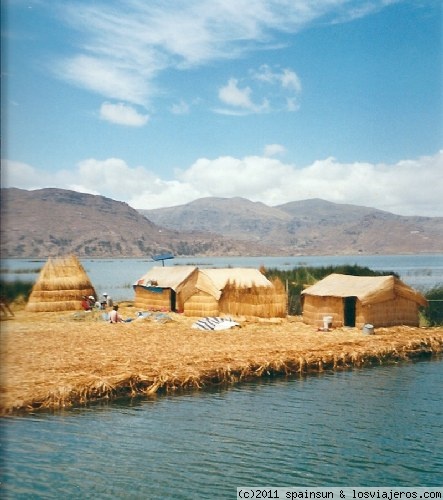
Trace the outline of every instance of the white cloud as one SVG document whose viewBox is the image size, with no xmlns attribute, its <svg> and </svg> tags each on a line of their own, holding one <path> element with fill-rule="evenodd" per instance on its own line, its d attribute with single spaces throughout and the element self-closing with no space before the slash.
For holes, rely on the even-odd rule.
<svg viewBox="0 0 443 500">
<path fill-rule="evenodd" d="M 297 93 L 301 92 L 302 88 L 301 82 L 298 76 L 293 70 L 285 68 L 280 76 L 280 80 L 283 87 L 294 91 Z"/>
<path fill-rule="evenodd" d="M 47 175 L 45 171 L 41 171 L 26 163 L 2 159 L 1 166 L 1 181 L 2 187 L 16 187 L 24 189 L 35 189 L 44 186 L 46 181 L 50 182 L 50 175 Z"/>
<path fill-rule="evenodd" d="M 58 77 L 110 99 L 122 100 L 135 104 L 147 105 L 157 90 L 155 82 L 160 73 L 171 68 L 181 70 L 206 64 L 223 59 L 234 59 L 254 50 L 270 46 L 275 48 L 274 35 L 279 32 L 295 33 L 319 20 L 323 22 L 345 22 L 380 9 L 391 2 L 384 0 L 330 0 L 321 2 L 284 0 L 255 0 L 253 10 L 249 0 L 228 0 L 207 2 L 203 0 L 178 0 L 174 2 L 145 2 L 141 0 L 129 0 L 124 3 L 103 1 L 94 2 L 67 2 L 56 7 L 64 21 L 76 30 L 78 43 L 75 52 L 58 62 L 55 69 Z M 283 74 L 282 85 L 299 92 L 300 82 L 294 73 L 289 70 Z"/>
<path fill-rule="evenodd" d="M 151 85 L 149 85 L 150 79 L 135 68 L 127 68 L 119 62 L 109 59 L 80 55 L 63 61 L 56 65 L 54 69 L 59 76 L 78 86 L 84 87 L 91 91 L 109 98 L 122 100 L 136 104 L 143 105 L 147 104 L 149 98 L 153 93 Z"/>
<path fill-rule="evenodd" d="M 50 174 L 23 163 L 4 161 L 2 165 L 3 186 L 29 189 L 56 187 L 100 194 L 117 200 L 124 201 L 136 208 L 154 208 L 183 204 L 198 198 L 210 196 L 229 197 L 239 196 L 271 205 L 279 205 L 287 202 L 312 198 L 320 198 L 338 203 L 344 203 L 373 207 L 404 215 L 443 216 L 443 200 L 440 187 L 443 183 L 443 150 L 434 155 L 402 161 L 395 164 L 341 163 L 333 158 L 318 160 L 307 166 L 300 167 L 265 156 L 249 156 L 242 158 L 227 156 L 211 159 L 201 158 L 185 170 L 177 173 L 174 180 L 163 180 L 143 166 L 131 167 L 122 159 L 111 158 L 104 160 L 88 159 L 78 164 L 75 168 Z M 276 154 L 285 148 L 271 145 L 264 149 Z"/>
<path fill-rule="evenodd" d="M 122 201 L 126 201 L 132 197 L 134 193 L 139 192 L 145 185 L 149 186 L 156 182 L 157 177 L 147 169 L 141 166 L 133 167 L 128 166 L 124 160 L 116 158 L 111 158 L 104 160 L 88 159 L 81 162 L 76 166 L 77 174 L 77 183 L 80 179 L 82 184 L 87 189 L 99 187 L 101 194 Z"/>
<path fill-rule="evenodd" d="M 251 90 L 248 86 L 242 89 L 238 88 L 238 80 L 232 78 L 225 87 L 220 88 L 219 93 L 219 98 L 225 103 L 229 105 L 242 107 L 249 109 L 254 106 L 250 98 Z"/>
<path fill-rule="evenodd" d="M 264 156 L 267 157 L 271 157 L 281 155 L 285 153 L 287 149 L 283 146 L 279 144 L 270 144 L 265 146 L 264 151 Z"/>
<path fill-rule="evenodd" d="M 268 103 L 266 99 L 261 104 L 257 104 L 252 101 L 251 96 L 252 91 L 250 87 L 246 87 L 240 88 L 238 84 L 238 80 L 232 77 L 225 86 L 219 89 L 219 98 L 223 103 L 246 112 L 260 112 L 265 111 L 268 107 Z"/>
<path fill-rule="evenodd" d="M 302 90 L 301 80 L 295 72 L 289 68 L 282 69 L 278 68 L 271 69 L 270 65 L 264 64 L 256 71 L 251 71 L 251 77 L 255 80 L 272 86 L 271 91 L 275 102 L 278 98 L 283 99 L 285 104 L 284 108 L 288 111 L 296 111 L 299 109 L 298 96 Z"/>
<path fill-rule="evenodd" d="M 188 114 L 190 110 L 190 107 L 188 103 L 183 100 L 180 100 L 180 102 L 176 103 L 171 106 L 171 111 L 173 114 L 180 115 Z"/>
<path fill-rule="evenodd" d="M 136 109 L 123 103 L 113 104 L 105 101 L 100 108 L 100 117 L 104 120 L 117 124 L 138 127 L 145 125 L 149 121 L 149 116 L 138 113 Z"/>
<path fill-rule="evenodd" d="M 219 89 L 218 97 L 223 104 L 229 106 L 226 108 L 216 108 L 214 111 L 221 114 L 242 115 L 253 113 L 257 113 L 279 111 L 283 109 L 287 111 L 295 111 L 299 110 L 298 97 L 302 89 L 301 81 L 295 72 L 288 68 L 272 70 L 269 65 L 263 65 L 257 70 L 253 70 L 249 71 L 249 84 L 244 83 L 240 84 L 238 79 L 234 78 L 230 78 L 227 84 Z M 253 92 L 255 96 L 260 95 L 260 97 L 252 98 Z M 256 103 L 261 99 L 261 104 Z M 248 80 L 244 77 L 243 82 Z M 250 87 L 254 84 L 254 88 Z"/>
<path fill-rule="evenodd" d="M 265 82 L 269 84 L 279 84 L 282 88 L 287 89 L 295 93 L 300 93 L 302 89 L 302 85 L 300 80 L 297 74 L 292 70 L 288 68 L 284 68 L 283 70 L 278 69 L 273 71 L 269 65 L 264 64 L 260 67 L 258 71 L 253 71 L 252 76 L 257 80 Z"/>
</svg>

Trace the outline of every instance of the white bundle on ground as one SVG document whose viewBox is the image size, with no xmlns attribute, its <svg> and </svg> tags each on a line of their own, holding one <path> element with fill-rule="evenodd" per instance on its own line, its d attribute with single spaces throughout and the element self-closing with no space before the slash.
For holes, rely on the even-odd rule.
<svg viewBox="0 0 443 500">
<path fill-rule="evenodd" d="M 196 329 L 205 330 L 216 330 L 216 331 L 229 329 L 235 327 L 240 326 L 240 324 L 234 321 L 230 318 L 218 317 L 206 317 L 199 320 L 192 324 L 192 328 Z"/>
</svg>

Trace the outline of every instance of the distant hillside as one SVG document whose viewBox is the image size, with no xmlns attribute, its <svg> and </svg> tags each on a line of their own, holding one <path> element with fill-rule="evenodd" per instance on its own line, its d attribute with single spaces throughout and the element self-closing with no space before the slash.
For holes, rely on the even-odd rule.
<svg viewBox="0 0 443 500">
<path fill-rule="evenodd" d="M 423 253 L 441 252 L 443 248 L 443 217 L 406 217 L 367 207 L 333 203 L 318 199 L 293 202 L 274 207 L 240 198 L 205 198 L 180 206 L 140 211 L 153 222 L 171 230 L 179 228 L 186 231 L 199 229 L 230 238 L 271 246 L 275 254 L 295 255 L 300 254 L 355 254 L 359 253 L 372 254 Z"/>
<path fill-rule="evenodd" d="M 126 204 L 104 197 L 57 189 L 45 189 L 30 191 L 15 189 L 1 189 L 1 254 L 3 258 L 10 257 L 27 258 L 52 256 L 73 253 L 80 257 L 150 257 L 157 253 L 168 251 L 177 256 L 268 255 L 377 254 L 441 252 L 443 248 L 443 218 L 404 217 L 365 207 L 335 204 L 321 200 L 298 201 L 274 207 L 240 198 L 203 198 L 185 205 L 154 210 L 136 211 Z"/>
<path fill-rule="evenodd" d="M 74 253 L 80 257 L 149 257 L 160 252 L 169 251 L 176 255 L 249 255 L 251 250 L 245 242 L 240 243 L 221 237 L 205 234 L 201 231 L 180 231 L 161 228 L 124 203 L 103 197 L 58 189 L 45 189 L 30 191 L 11 188 L 1 190 L 1 254 L 3 258 L 10 257 L 28 258 L 53 256 Z M 267 250 L 259 249 L 259 253 Z"/>
</svg>

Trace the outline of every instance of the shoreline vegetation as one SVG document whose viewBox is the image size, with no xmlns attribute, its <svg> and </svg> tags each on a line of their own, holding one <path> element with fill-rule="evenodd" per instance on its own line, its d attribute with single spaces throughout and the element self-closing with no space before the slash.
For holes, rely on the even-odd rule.
<svg viewBox="0 0 443 500">
<path fill-rule="evenodd" d="M 392 275 L 399 278 L 399 274 L 393 271 L 374 271 L 368 267 L 355 264 L 340 264 L 336 265 L 316 266 L 297 266 L 291 269 L 282 269 L 262 266 L 258 269 L 272 282 L 279 281 L 286 287 L 287 299 L 287 311 L 290 316 L 302 315 L 301 293 L 304 288 L 315 283 L 333 273 L 357 276 L 385 276 Z M 425 290 L 417 290 L 432 302 L 432 306 L 421 310 L 420 314 L 424 322 L 429 325 L 443 324 L 443 313 L 441 303 L 443 303 L 443 283 L 437 283 L 432 286 L 428 286 Z M 5 280 L 0 277 L 0 284 L 1 294 L 10 302 L 15 302 L 22 304 L 29 301 L 30 295 L 37 282 L 17 279 L 13 281 Z M 28 268 L 21 268 L 12 272 L 20 275 L 32 270 Z M 132 288 L 131 282 L 124 285 L 128 290 Z M 0 271 L 6 272 L 6 268 Z"/>
<path fill-rule="evenodd" d="M 303 323 L 300 316 L 271 320 L 249 320 L 238 317 L 241 327 L 223 331 L 202 331 L 191 328 L 196 319 L 173 313 L 156 314 L 127 323 L 113 324 L 103 321 L 101 312 L 86 313 L 80 312 L 34 313 L 14 309 L 14 316 L 1 321 L 0 412 L 2 416 L 46 410 L 56 410 L 87 405 L 91 403 L 134 397 L 153 397 L 157 395 L 220 385 L 227 386 L 265 376 L 299 376 L 331 370 L 342 370 L 438 356 L 443 352 L 443 327 L 406 327 L 375 328 L 375 335 L 367 335 L 355 328 L 339 328 L 324 332 Z M 136 312 L 131 302 L 121 303 L 119 311 L 124 318 L 135 318 Z"/>
</svg>

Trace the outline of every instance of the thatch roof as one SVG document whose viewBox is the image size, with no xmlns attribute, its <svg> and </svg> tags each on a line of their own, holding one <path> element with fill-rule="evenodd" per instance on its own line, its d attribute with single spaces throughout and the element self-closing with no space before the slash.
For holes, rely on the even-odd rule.
<svg viewBox="0 0 443 500">
<path fill-rule="evenodd" d="M 31 312 L 73 310 L 80 309 L 80 303 L 82 296 L 96 295 L 95 291 L 87 274 L 79 260 L 73 255 L 57 258 L 49 258 L 41 271 L 33 288 L 26 307 Z"/>
<path fill-rule="evenodd" d="M 139 286 L 149 287 L 150 286 L 154 286 L 162 288 L 170 288 L 176 291 L 180 286 L 191 274 L 197 270 L 197 267 L 193 266 L 156 267 L 150 269 L 149 271 L 133 284 L 134 287 Z"/>
<path fill-rule="evenodd" d="M 318 282 L 302 291 L 302 295 L 307 295 L 327 297 L 357 297 L 363 304 L 376 303 L 392 299 L 396 296 L 401 296 L 413 301 L 423 306 L 428 305 L 425 297 L 407 285 L 397 278 L 393 276 L 370 277 L 366 276 L 356 276 L 337 274 L 331 274 Z"/>
<path fill-rule="evenodd" d="M 259 270 L 251 268 L 223 268 L 217 269 L 200 269 L 196 287 L 201 290 L 214 296 L 217 300 L 220 298 L 222 290 L 226 287 L 228 283 L 233 284 L 240 289 L 255 287 L 262 287 L 271 288 L 273 285 Z"/>
<path fill-rule="evenodd" d="M 194 266 L 175 266 L 171 267 L 153 267 L 147 273 L 134 283 L 133 287 L 140 286 L 146 287 L 153 286 L 164 288 L 170 288 L 176 291 L 194 272 L 198 272 L 195 288 L 214 297 L 218 300 L 221 295 L 221 291 L 225 288 L 228 283 L 234 284 L 237 288 L 264 287 L 273 287 L 272 283 L 257 269 L 245 268 L 200 269 Z"/>
</svg>

